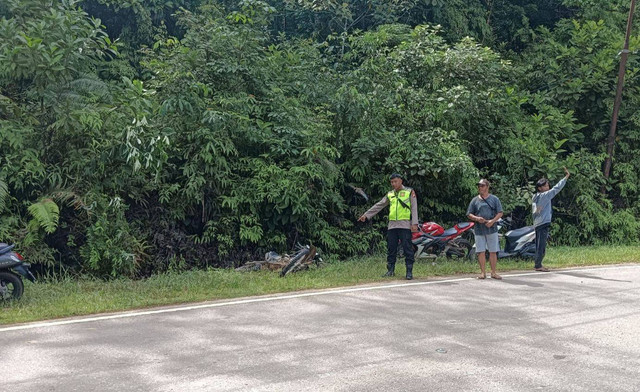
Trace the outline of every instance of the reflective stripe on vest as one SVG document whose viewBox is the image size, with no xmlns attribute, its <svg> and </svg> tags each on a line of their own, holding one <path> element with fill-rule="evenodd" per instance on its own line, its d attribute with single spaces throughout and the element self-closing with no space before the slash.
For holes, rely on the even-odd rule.
<svg viewBox="0 0 640 392">
<path fill-rule="evenodd" d="M 411 190 L 406 190 L 406 189 L 398 192 L 390 191 L 387 195 L 389 202 L 390 207 L 389 218 L 390 221 L 406 220 L 410 220 L 411 216 L 411 209 L 403 206 L 398 200 L 402 200 L 406 206 L 410 207 L 410 200 Z"/>
</svg>

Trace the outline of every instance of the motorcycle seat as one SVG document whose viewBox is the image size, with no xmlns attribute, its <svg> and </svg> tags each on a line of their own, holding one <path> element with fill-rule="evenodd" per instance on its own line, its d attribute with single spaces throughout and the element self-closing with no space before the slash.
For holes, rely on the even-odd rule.
<svg viewBox="0 0 640 392">
<path fill-rule="evenodd" d="M 518 229 L 512 230 L 505 234 L 505 237 L 512 238 L 516 238 L 521 237 L 534 231 L 536 231 L 535 230 L 534 226 L 526 226 Z"/>
<path fill-rule="evenodd" d="M 8 252 L 12 249 L 13 249 L 14 245 L 10 245 L 5 243 L 0 243 L 0 255 L 4 254 Z"/>
<path fill-rule="evenodd" d="M 454 228 L 451 228 L 446 230 L 438 237 L 447 237 L 452 235 L 457 234 L 458 231 Z"/>
<path fill-rule="evenodd" d="M 457 224 L 458 228 L 463 229 L 464 229 L 470 226 L 472 224 L 469 222 L 462 222 Z"/>
</svg>

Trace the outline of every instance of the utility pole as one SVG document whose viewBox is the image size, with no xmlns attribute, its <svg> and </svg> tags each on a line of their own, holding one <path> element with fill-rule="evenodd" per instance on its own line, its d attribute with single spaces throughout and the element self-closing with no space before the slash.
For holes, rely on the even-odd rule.
<svg viewBox="0 0 640 392">
<path fill-rule="evenodd" d="M 603 173 L 605 179 L 609 178 L 610 174 L 615 144 L 617 122 L 621 103 L 626 65 L 629 54 L 629 43 L 636 0 L 631 0 L 631 4 L 630 8 L 624 45 L 621 55 L 620 65 L 619 69 L 617 89 L 614 104 L 612 121 L 611 122 L 609 135 L 607 141 L 607 157 L 605 161 Z M 606 194 L 604 185 L 601 191 Z"/>
</svg>

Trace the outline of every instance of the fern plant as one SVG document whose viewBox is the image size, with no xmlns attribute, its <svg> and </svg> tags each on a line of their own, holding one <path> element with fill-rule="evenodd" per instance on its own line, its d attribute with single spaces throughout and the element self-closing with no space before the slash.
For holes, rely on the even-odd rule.
<svg viewBox="0 0 640 392">
<path fill-rule="evenodd" d="M 54 232 L 58 226 L 59 218 L 59 209 L 57 204 L 50 198 L 46 198 L 29 206 L 28 209 L 33 218 L 30 223 L 30 227 L 35 227 L 42 228 L 48 235 Z"/>
</svg>

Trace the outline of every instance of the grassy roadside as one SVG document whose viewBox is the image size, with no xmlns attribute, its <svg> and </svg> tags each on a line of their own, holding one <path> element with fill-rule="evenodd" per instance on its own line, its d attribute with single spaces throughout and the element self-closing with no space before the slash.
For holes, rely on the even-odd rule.
<svg viewBox="0 0 640 392">
<path fill-rule="evenodd" d="M 277 273 L 267 271 L 244 273 L 228 270 L 213 269 L 206 271 L 193 271 L 158 275 L 145 280 L 136 281 L 121 279 L 107 282 L 95 280 L 69 280 L 32 284 L 25 281 L 25 294 L 19 302 L 0 305 L 0 325 L 139 308 L 155 306 L 286 292 L 308 289 L 320 289 L 390 280 L 380 277 L 385 270 L 384 256 L 351 259 L 345 262 L 327 263 L 323 268 L 302 272 L 281 279 Z M 545 265 L 552 268 L 628 263 L 640 263 L 640 246 L 572 247 L 554 247 L 548 250 Z M 419 280 L 435 276 L 444 276 L 479 272 L 478 266 L 467 261 L 448 261 L 440 258 L 434 266 L 432 260 L 420 259 L 414 267 L 414 277 Z M 498 262 L 499 271 L 528 270 L 533 269 L 533 262 L 516 261 L 503 259 Z M 397 271 L 401 280 L 404 273 L 404 266 L 399 264 Z"/>
</svg>

